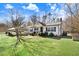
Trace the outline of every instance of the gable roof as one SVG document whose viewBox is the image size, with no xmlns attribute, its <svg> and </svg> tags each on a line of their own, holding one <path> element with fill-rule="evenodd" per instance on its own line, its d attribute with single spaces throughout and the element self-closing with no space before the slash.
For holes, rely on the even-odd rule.
<svg viewBox="0 0 79 59">
<path fill-rule="evenodd" d="M 44 26 L 46 26 L 46 24 L 42 22 L 39 21 L 40 24 Z"/>
<path fill-rule="evenodd" d="M 50 26 L 54 26 L 61 25 L 63 23 L 61 22 L 55 22 L 57 23 L 54 22 L 52 23 L 48 23 L 45 25 Z"/>
<path fill-rule="evenodd" d="M 29 20 L 29 24 L 26 26 L 31 27 L 35 27 L 33 26 L 38 27 L 46 26 L 47 25 L 42 22 L 38 21 L 37 22 L 35 25 L 30 21 Z"/>
</svg>

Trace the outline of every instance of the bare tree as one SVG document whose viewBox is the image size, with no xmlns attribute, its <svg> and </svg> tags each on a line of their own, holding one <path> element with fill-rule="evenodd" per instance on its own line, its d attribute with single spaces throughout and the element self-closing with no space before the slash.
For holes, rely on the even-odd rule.
<svg viewBox="0 0 79 59">
<path fill-rule="evenodd" d="M 45 23 L 46 23 L 47 15 L 46 14 L 42 16 L 42 22 Z"/>
<path fill-rule="evenodd" d="M 22 24 L 23 26 L 24 21 L 23 23 L 24 17 L 23 16 L 18 13 L 19 12 L 12 10 L 14 9 L 11 9 L 9 15 L 10 13 L 10 17 L 11 21 L 9 23 L 12 23 L 10 24 L 11 26 L 11 27 L 15 28 L 15 31 L 17 40 L 15 45 L 16 47 L 18 43 L 21 42 L 20 33 L 22 32 L 20 31 Z"/>
<path fill-rule="evenodd" d="M 31 18 L 31 20 L 34 26 L 37 22 L 37 16 L 36 15 L 32 15 Z"/>
<path fill-rule="evenodd" d="M 35 15 L 33 15 L 29 18 L 31 18 L 32 24 L 34 28 L 34 34 L 35 32 L 35 28 L 36 28 L 35 24 L 37 23 L 37 16 Z"/>
<path fill-rule="evenodd" d="M 66 4 L 65 3 L 66 7 L 67 18 L 65 22 L 65 26 L 68 32 L 72 33 L 72 37 L 73 39 L 77 38 L 75 39 L 79 38 L 78 35 L 79 37 L 79 4 Z"/>
</svg>

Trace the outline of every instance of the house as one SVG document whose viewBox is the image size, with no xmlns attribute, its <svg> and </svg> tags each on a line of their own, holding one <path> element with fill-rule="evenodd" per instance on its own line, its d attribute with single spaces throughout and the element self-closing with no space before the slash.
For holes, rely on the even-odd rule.
<svg viewBox="0 0 79 59">
<path fill-rule="evenodd" d="M 47 32 L 48 34 L 52 33 L 56 36 L 59 36 L 63 34 L 62 23 L 62 18 L 58 18 L 54 19 L 49 22 L 47 20 L 47 23 L 45 24 L 41 22 L 38 21 L 34 26 L 31 21 L 29 24 L 30 24 L 28 27 L 28 29 L 29 33 L 33 33 L 34 32 L 39 33 L 43 33 Z"/>
<path fill-rule="evenodd" d="M 5 33 L 7 34 L 5 35 L 14 36 L 16 35 L 16 31 L 14 27 L 9 28 Z M 27 29 L 23 27 L 19 27 L 18 30 L 19 28 L 19 34 L 22 35 L 28 35 L 28 33 Z"/>
<path fill-rule="evenodd" d="M 59 36 L 63 34 L 62 23 L 63 22 L 56 22 L 58 23 L 54 23 L 50 24 L 52 23 L 48 24 L 47 23 L 46 29 L 47 27 L 46 31 L 48 32 L 48 34 L 52 33 L 56 36 Z"/>
</svg>

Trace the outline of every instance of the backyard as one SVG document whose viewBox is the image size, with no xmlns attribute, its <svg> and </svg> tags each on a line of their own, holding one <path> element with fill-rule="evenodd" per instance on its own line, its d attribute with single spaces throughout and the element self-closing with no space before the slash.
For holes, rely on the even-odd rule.
<svg viewBox="0 0 79 59">
<path fill-rule="evenodd" d="M 11 37 L 4 35 L 6 34 L 1 33 L 0 36 L 0 56 L 79 56 L 79 42 L 77 41 L 73 41 L 72 39 L 68 38 L 62 38 L 59 40 L 52 38 L 46 38 L 48 37 L 44 38 L 46 37 L 32 36 L 26 36 L 22 37 L 27 41 L 25 42 L 23 42 L 19 43 L 17 47 L 15 48 L 14 49 L 14 45 L 16 41 L 16 37 Z"/>
</svg>

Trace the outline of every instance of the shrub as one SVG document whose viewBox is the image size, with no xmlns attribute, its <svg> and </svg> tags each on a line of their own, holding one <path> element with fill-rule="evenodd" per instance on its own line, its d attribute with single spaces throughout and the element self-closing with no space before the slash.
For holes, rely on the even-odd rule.
<svg viewBox="0 0 79 59">
<path fill-rule="evenodd" d="M 48 36 L 48 32 L 45 32 L 44 35 L 47 36 Z"/>
<path fill-rule="evenodd" d="M 48 33 L 47 32 L 43 33 L 41 33 L 38 35 L 44 37 L 48 36 Z"/>
<path fill-rule="evenodd" d="M 53 37 L 54 35 L 55 34 L 51 33 L 50 32 L 49 37 Z"/>
<path fill-rule="evenodd" d="M 39 36 L 44 36 L 44 33 L 39 33 Z"/>
<path fill-rule="evenodd" d="M 7 34 L 7 32 L 4 33 Z"/>
</svg>

